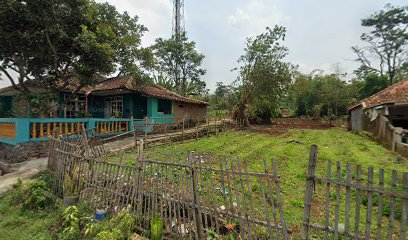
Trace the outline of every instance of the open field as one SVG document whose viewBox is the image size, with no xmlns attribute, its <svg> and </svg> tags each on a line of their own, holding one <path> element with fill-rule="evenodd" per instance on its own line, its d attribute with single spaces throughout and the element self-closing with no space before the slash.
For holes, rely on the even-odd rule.
<svg viewBox="0 0 408 240">
<path fill-rule="evenodd" d="M 389 151 L 365 135 L 352 134 L 339 128 L 330 128 L 324 125 L 306 125 L 294 120 L 283 127 L 280 123 L 271 128 L 262 126 L 252 127 L 250 131 L 237 131 L 222 133 L 216 136 L 208 137 L 179 144 L 174 144 L 147 149 L 147 154 L 151 155 L 172 152 L 182 152 L 193 151 L 203 153 L 210 153 L 214 155 L 239 156 L 248 161 L 248 170 L 254 172 L 263 172 L 263 160 L 275 159 L 280 177 L 280 187 L 284 210 L 284 215 L 289 227 L 293 232 L 292 239 L 299 239 L 303 214 L 304 191 L 309 151 L 312 144 L 318 145 L 319 149 L 317 165 L 317 175 L 326 176 L 327 160 L 344 162 L 349 162 L 354 165 L 361 164 L 365 172 L 368 166 L 372 166 L 377 170 L 381 168 L 385 169 L 387 174 L 390 170 L 395 169 L 401 172 L 406 170 L 408 166 L 407 160 L 400 158 L 394 153 Z M 8 236 L 4 239 L 50 239 L 50 230 L 57 221 L 60 211 L 56 209 L 48 211 L 33 212 L 25 211 L 11 205 L 13 195 L 7 194 L 0 198 L 0 236 Z M 324 208 L 324 195 L 321 190 L 325 188 L 325 184 L 317 183 L 312 210 L 313 222 L 319 222 L 319 215 L 323 220 Z M 123 162 L 129 165 L 134 165 L 136 157 L 135 152 L 128 152 L 123 157 Z M 254 199 L 255 213 L 262 213 L 261 199 Z M 222 202 L 222 193 L 216 192 L 210 197 L 214 197 L 215 201 Z M 110 161 L 116 162 L 120 161 L 120 157 L 110 157 Z M 309 129 L 292 129 L 308 126 Z M 334 207 L 331 207 L 331 215 L 333 216 Z M 365 216 L 365 210 L 362 209 L 361 215 Z M 340 210 L 340 216 L 344 214 L 344 210 Z M 351 207 L 353 210 L 356 205 L 352 203 Z M 336 189 L 332 189 L 331 198 Z M 343 216 L 339 222 L 344 222 Z M 362 216 L 361 221 L 366 220 Z"/>
<path fill-rule="evenodd" d="M 299 234 L 303 217 L 303 205 L 305 181 L 309 151 L 312 144 L 318 145 L 319 149 L 317 165 L 317 175 L 326 176 L 327 160 L 344 162 L 348 162 L 354 165 L 362 165 L 363 171 L 367 171 L 368 166 L 372 166 L 377 170 L 381 168 L 388 170 L 396 169 L 401 172 L 407 170 L 408 162 L 384 148 L 379 144 L 371 140 L 368 136 L 353 134 L 338 128 L 323 127 L 322 129 L 290 130 L 286 129 L 282 134 L 270 133 L 266 128 L 259 132 L 248 131 L 229 132 L 196 141 L 153 148 L 148 150 L 148 154 L 159 154 L 163 152 L 179 152 L 194 151 L 202 153 L 211 153 L 217 155 L 225 155 L 240 156 L 248 161 L 249 171 L 263 171 L 262 159 L 276 159 L 278 171 L 281 178 L 280 183 L 281 192 L 284 203 L 285 218 L 296 237 Z M 318 216 L 324 213 L 324 196 L 317 194 L 315 200 L 318 206 L 312 210 L 314 215 Z M 123 156 L 124 161 L 131 166 L 135 163 L 135 153 Z M 324 188 L 323 184 L 318 184 L 317 189 Z M 117 162 L 119 158 L 110 159 Z M 259 131 L 259 129 L 252 130 Z"/>
</svg>

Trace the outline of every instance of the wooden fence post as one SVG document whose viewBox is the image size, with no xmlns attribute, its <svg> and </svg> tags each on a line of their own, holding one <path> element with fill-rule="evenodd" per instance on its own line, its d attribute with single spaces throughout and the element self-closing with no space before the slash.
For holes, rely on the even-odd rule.
<svg viewBox="0 0 408 240">
<path fill-rule="evenodd" d="M 208 118 L 206 119 L 207 123 L 207 138 L 209 135 L 209 119 Z"/>
<path fill-rule="evenodd" d="M 215 135 L 218 135 L 218 129 L 217 122 L 217 118 L 215 118 Z"/>
<path fill-rule="evenodd" d="M 182 143 L 184 140 L 184 133 L 185 123 L 185 119 L 183 116 L 182 129 Z"/>
<path fill-rule="evenodd" d="M 189 166 L 191 174 L 192 187 L 193 199 L 193 207 L 194 209 L 193 216 L 197 229 L 196 228 L 198 235 L 198 239 L 205 239 L 205 237 L 203 229 L 201 216 L 201 212 L 198 206 L 199 206 L 198 197 L 198 189 L 197 180 L 195 174 L 195 161 L 194 161 L 192 156 L 192 152 L 189 152 Z"/>
<path fill-rule="evenodd" d="M 196 126 L 196 140 L 198 140 L 199 135 L 198 130 L 199 132 L 198 128 L 199 130 L 198 126 L 200 119 L 201 118 L 198 118 Z"/>
<path fill-rule="evenodd" d="M 145 120 L 145 130 L 144 128 L 145 132 L 145 141 L 147 144 L 148 130 L 148 118 L 146 115 Z"/>
<path fill-rule="evenodd" d="M 136 130 L 134 122 L 134 119 L 132 115 L 131 120 L 131 126 L 133 134 L 134 140 L 134 141 L 135 146 L 133 147 L 137 148 L 137 141 Z"/>
<path fill-rule="evenodd" d="M 167 124 L 165 124 L 165 146 L 167 146 L 167 137 L 168 139 L 167 132 Z"/>
<path fill-rule="evenodd" d="M 315 174 L 317 155 L 317 151 L 318 149 L 316 145 L 312 145 L 309 157 L 308 170 L 306 181 L 306 185 L 304 203 L 304 216 L 303 221 L 302 238 L 303 240 L 307 240 L 308 238 L 310 220 L 311 206 L 312 197 L 315 185 Z"/>
<path fill-rule="evenodd" d="M 85 157 L 89 157 L 90 153 L 89 142 L 88 144 L 88 139 L 85 129 L 84 124 L 81 124 L 81 129 L 82 141 L 84 149 L 84 153 Z"/>
<path fill-rule="evenodd" d="M 138 147 L 138 159 L 136 160 L 141 160 L 143 159 L 144 151 L 144 142 L 142 138 L 139 142 Z"/>
</svg>

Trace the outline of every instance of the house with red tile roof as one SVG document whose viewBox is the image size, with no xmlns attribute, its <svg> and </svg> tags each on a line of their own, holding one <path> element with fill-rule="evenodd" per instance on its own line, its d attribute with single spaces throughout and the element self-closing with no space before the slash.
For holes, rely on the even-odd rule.
<svg viewBox="0 0 408 240">
<path fill-rule="evenodd" d="M 394 150 L 398 150 L 398 148 L 404 148 L 408 156 L 408 146 L 405 142 L 405 136 L 408 131 L 408 79 L 397 83 L 377 93 L 362 100 L 348 109 L 349 115 L 348 129 L 354 131 L 368 131 L 373 133 L 375 137 L 379 139 L 383 143 Z"/>
<path fill-rule="evenodd" d="M 84 86 L 77 91 L 76 96 L 72 97 L 73 92 L 78 89 L 79 83 L 77 78 L 73 77 L 68 80 L 68 85 L 61 81 L 57 83 L 60 90 L 58 97 L 59 109 L 56 115 L 61 118 L 77 118 L 86 114 L 95 118 L 106 118 L 117 117 L 141 119 L 145 117 L 156 118 L 173 118 L 179 121 L 183 119 L 199 118 L 204 119 L 206 118 L 208 103 L 191 98 L 183 96 L 157 85 L 138 85 L 136 79 L 131 76 L 121 76 L 117 77 L 104 79 L 99 79 L 97 84 L 90 86 Z M 19 93 L 12 86 L 0 89 L 0 97 L 5 106 L 6 110 L 12 110 L 12 97 Z M 40 84 L 36 81 L 26 81 L 25 86 L 32 91 L 37 92 L 49 91 L 46 86 Z"/>
</svg>

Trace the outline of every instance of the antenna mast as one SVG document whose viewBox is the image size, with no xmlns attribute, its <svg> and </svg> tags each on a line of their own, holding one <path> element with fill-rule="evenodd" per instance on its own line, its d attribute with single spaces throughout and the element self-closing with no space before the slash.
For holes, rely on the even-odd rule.
<svg viewBox="0 0 408 240">
<path fill-rule="evenodd" d="M 174 0 L 174 4 L 173 15 L 174 15 L 173 22 L 173 36 L 174 36 L 178 39 L 185 30 L 184 13 L 184 0 Z"/>
</svg>

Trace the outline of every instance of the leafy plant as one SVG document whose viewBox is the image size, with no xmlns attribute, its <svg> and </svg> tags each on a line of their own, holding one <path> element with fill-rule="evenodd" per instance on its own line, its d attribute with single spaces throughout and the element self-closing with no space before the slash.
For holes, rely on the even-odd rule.
<svg viewBox="0 0 408 240">
<path fill-rule="evenodd" d="M 150 223 L 151 227 L 150 238 L 152 240 L 159 240 L 163 239 L 163 221 L 159 215 L 155 215 L 157 216 L 154 216 Z"/>
<path fill-rule="evenodd" d="M 93 239 L 98 240 L 114 240 L 123 239 L 123 235 L 120 231 L 120 230 L 115 228 L 110 231 L 103 231 L 97 234 L 95 238 Z"/>
<path fill-rule="evenodd" d="M 77 175 L 79 171 L 78 166 L 74 165 L 74 166 L 71 172 L 67 172 L 64 177 L 64 185 L 63 183 L 64 196 L 78 196 L 79 194 L 79 188 L 75 180 L 75 176 Z"/>
<path fill-rule="evenodd" d="M 11 192 L 13 203 L 14 204 L 16 205 L 22 202 L 23 198 L 24 191 L 23 187 L 23 183 L 21 178 L 18 178 L 17 183 L 12 186 L 12 188 L 13 188 Z"/>
<path fill-rule="evenodd" d="M 80 236 L 80 232 L 79 223 L 80 222 L 79 215 L 79 211 L 77 207 L 75 206 L 69 206 L 64 210 L 63 217 L 64 220 L 63 225 L 63 234 L 65 234 L 71 238 L 76 238 Z"/>
<path fill-rule="evenodd" d="M 112 229 L 113 231 L 116 227 L 116 229 L 121 230 L 120 231 L 125 239 L 129 237 L 131 234 L 134 228 L 135 224 L 135 220 L 133 216 L 130 213 L 128 209 L 122 209 L 116 216 L 112 217 L 109 221 L 109 225 Z"/>
<path fill-rule="evenodd" d="M 50 192 L 46 182 L 42 180 L 38 180 L 29 184 L 24 194 L 23 204 L 23 208 L 26 209 L 35 210 L 44 209 L 47 207 L 52 205 L 55 201 L 55 196 Z"/>
<path fill-rule="evenodd" d="M 48 117 L 51 112 L 55 112 L 58 108 L 58 104 L 55 95 L 49 92 L 44 93 L 29 93 L 19 94 L 13 97 L 13 112 L 16 117 Z"/>
</svg>

